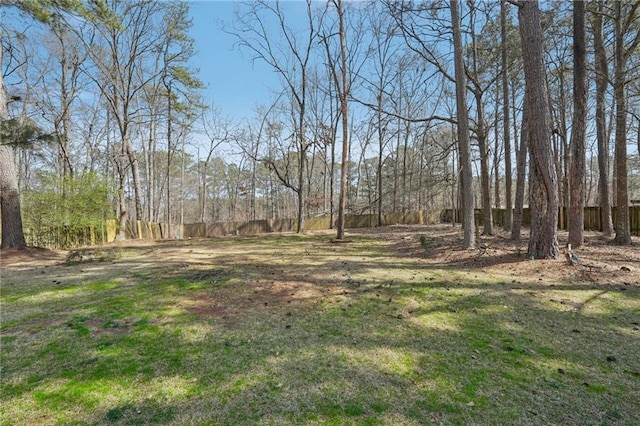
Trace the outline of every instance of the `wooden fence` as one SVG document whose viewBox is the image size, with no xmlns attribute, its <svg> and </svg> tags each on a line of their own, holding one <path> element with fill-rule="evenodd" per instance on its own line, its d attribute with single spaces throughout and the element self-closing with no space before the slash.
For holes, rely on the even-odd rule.
<svg viewBox="0 0 640 426">
<path fill-rule="evenodd" d="M 137 221 L 128 221 L 125 230 L 126 239 L 208 238 L 229 235 L 253 235 L 267 233 L 294 232 L 297 227 L 297 219 L 271 219 L 242 222 L 220 222 L 198 223 L 180 225 L 171 224 L 172 236 L 168 235 L 167 225 L 163 223 L 153 223 Z M 28 229 L 24 230 L 28 245 L 52 248 L 65 249 L 96 245 L 114 241 L 118 233 L 118 223 L 114 220 L 108 220 L 102 226 L 78 229 L 52 228 L 41 230 L 38 234 Z M 461 223 L 460 211 L 452 209 L 383 214 L 383 225 L 423 225 L 454 222 Z M 379 226 L 377 214 L 367 214 L 365 215 L 346 215 L 345 220 L 345 228 L 362 228 Z M 602 229 L 599 207 L 585 207 L 584 229 L 598 231 Z M 308 231 L 331 229 L 329 216 L 305 218 L 304 230 Z M 640 206 L 629 207 L 630 225 L 632 235 L 640 236 Z M 494 225 L 503 226 L 506 215 L 506 209 L 492 209 Z M 567 229 L 567 210 L 561 208 L 559 212 L 559 229 Z M 529 208 L 523 210 L 523 225 L 528 226 L 530 222 Z M 476 224 L 482 224 L 483 211 L 478 208 L 475 212 Z M 613 213 L 615 218 L 615 207 Z"/>
<path fill-rule="evenodd" d="M 585 207 L 584 212 L 584 229 L 592 231 L 602 231 L 601 211 L 601 207 Z M 631 235 L 640 236 L 640 206 L 629 206 L 630 227 Z M 497 226 L 503 226 L 506 218 L 506 209 L 492 209 L 493 223 Z M 558 228 L 564 230 L 568 230 L 568 209 L 561 207 L 558 214 Z M 451 218 L 455 213 L 456 223 L 461 223 L 459 210 L 446 209 L 442 211 L 442 222 L 451 222 Z M 523 225 L 527 227 L 530 223 L 530 211 L 526 207 L 523 211 Z M 476 224 L 482 224 L 483 218 L 483 211 L 480 209 L 475 209 L 475 218 Z M 612 216 L 615 222 L 616 208 L 612 207 Z"/>
</svg>

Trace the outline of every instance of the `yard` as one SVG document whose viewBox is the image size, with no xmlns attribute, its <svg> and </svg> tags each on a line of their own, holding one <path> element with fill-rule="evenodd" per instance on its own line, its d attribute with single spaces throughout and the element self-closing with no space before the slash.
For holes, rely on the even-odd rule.
<svg viewBox="0 0 640 426">
<path fill-rule="evenodd" d="M 412 425 L 425 424 L 536 424 L 625 425 L 640 424 L 640 249 L 612 246 L 596 234 L 588 234 L 585 246 L 577 251 L 584 265 L 571 265 L 564 259 L 526 261 L 526 241 L 519 246 L 502 235 L 481 238 L 481 249 L 461 251 L 461 229 L 444 226 L 396 226 L 348 231 L 349 243 L 333 243 L 329 232 L 192 240 L 128 242 L 68 253 L 41 249 L 2 252 L 1 295 L 1 420 L 3 425 L 94 424 L 214 424 L 225 425 L 258 424 Z"/>
</svg>

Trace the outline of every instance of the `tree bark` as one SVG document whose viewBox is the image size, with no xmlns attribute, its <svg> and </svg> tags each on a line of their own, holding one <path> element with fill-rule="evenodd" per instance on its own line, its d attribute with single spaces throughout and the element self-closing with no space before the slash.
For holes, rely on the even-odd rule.
<svg viewBox="0 0 640 426">
<path fill-rule="evenodd" d="M 18 183 L 18 169 L 16 163 L 13 147 L 5 145 L 6 141 L 2 141 L 0 148 L 0 209 L 2 220 L 2 239 L 0 249 L 15 248 L 26 248 L 26 243 L 23 232 L 21 213 L 20 197 Z"/>
<path fill-rule="evenodd" d="M 0 246 L 1 249 L 13 248 L 26 248 L 26 242 L 24 237 L 21 213 L 20 197 L 18 181 L 18 169 L 13 147 L 7 144 L 9 141 L 0 140 L 0 210 L 2 229 L 2 236 Z M 0 120 L 5 120 L 7 117 L 7 98 L 4 85 L 2 72 L 0 70 Z M 2 63 L 2 47 L 0 44 L 0 63 Z"/>
<path fill-rule="evenodd" d="M 137 157 L 130 139 L 129 132 L 127 129 L 127 134 L 123 138 L 126 152 L 132 174 L 132 182 L 134 189 L 135 210 L 136 214 L 134 220 L 143 220 L 143 210 L 141 200 L 141 182 Z M 133 228 L 137 230 L 137 227 Z"/>
<path fill-rule="evenodd" d="M 526 102 L 524 107 L 520 145 L 516 157 L 516 182 L 515 201 L 512 226 L 511 231 L 511 239 L 514 241 L 520 241 L 522 224 L 525 187 L 527 159 L 529 142 L 527 138 L 529 134 L 526 130 L 527 126 L 528 112 Z"/>
<path fill-rule="evenodd" d="M 483 216 L 483 235 L 493 235 L 493 222 L 491 200 L 491 187 L 489 167 L 489 152 L 487 140 L 487 130 L 485 125 L 483 95 L 484 91 L 479 82 L 477 59 L 476 35 L 473 21 L 475 16 L 474 9 L 470 14 L 472 21 L 471 25 L 472 29 L 471 33 L 472 53 L 473 75 L 470 79 L 472 82 L 472 92 L 474 96 L 476 104 L 476 133 L 480 155 L 481 193 Z"/>
<path fill-rule="evenodd" d="M 622 2 L 617 0 L 614 4 L 615 10 L 614 14 L 615 48 L 615 61 L 614 94 L 616 109 L 616 127 L 614 160 L 617 177 L 616 194 L 615 243 L 625 245 L 631 244 L 629 213 L 627 170 L 627 153 L 626 144 L 627 116 L 625 91 L 626 65 L 626 54 L 624 44 L 624 33 L 622 20 L 628 17 L 622 15 Z"/>
<path fill-rule="evenodd" d="M 450 6 L 453 29 L 456 93 L 457 114 L 458 122 L 457 127 L 459 151 L 459 164 L 461 175 L 461 190 L 463 210 L 463 249 L 468 249 L 475 248 L 475 235 L 474 206 L 470 147 L 469 132 L 469 125 L 467 112 L 466 93 L 466 82 L 463 58 L 463 52 L 458 5 L 458 1 L 451 1 Z"/>
<path fill-rule="evenodd" d="M 483 217 L 483 235 L 493 235 L 493 219 L 490 193 L 491 189 L 489 169 L 489 151 L 487 141 L 487 133 L 484 121 L 484 107 L 481 93 L 476 91 L 477 125 L 477 134 L 480 153 L 481 175 L 481 186 Z"/>
<path fill-rule="evenodd" d="M 337 240 L 343 240 L 345 233 L 345 217 L 347 189 L 348 157 L 349 148 L 348 131 L 348 103 L 349 89 L 347 79 L 347 63 L 345 43 L 344 14 L 342 0 L 337 0 L 335 4 L 337 9 L 339 20 L 339 32 L 340 44 L 341 66 L 342 90 L 340 91 L 341 97 L 342 133 L 343 140 L 342 143 L 342 152 L 341 173 L 339 205 L 337 231 Z"/>
<path fill-rule="evenodd" d="M 506 0 L 501 0 L 501 56 L 502 78 L 503 110 L 503 132 L 505 159 L 505 195 L 506 213 L 504 227 L 504 231 L 511 231 L 513 223 L 512 204 L 512 175 L 511 152 L 510 121 L 509 113 L 510 105 L 508 81 L 508 58 L 506 16 L 507 12 L 506 7 Z"/>
<path fill-rule="evenodd" d="M 602 1 L 598 2 L 598 11 L 594 14 L 593 31 L 595 64 L 596 76 L 595 80 L 596 86 L 596 109 L 595 113 L 596 119 L 597 146 L 599 175 L 598 182 L 598 194 L 603 235 L 610 237 L 613 233 L 612 210 L 611 206 L 609 162 L 610 157 L 609 150 L 609 136 L 607 131 L 606 116 L 606 92 L 609 78 L 607 59 L 603 36 Z"/>
<path fill-rule="evenodd" d="M 531 227 L 528 251 L 528 258 L 556 258 L 559 253 L 557 234 L 558 212 L 558 192 L 556 171 L 554 167 L 553 154 L 551 147 L 551 127 L 546 82 L 539 6 L 537 1 L 525 1 L 519 7 L 520 34 L 522 41 L 524 70 L 525 74 L 525 100 L 528 116 L 526 129 L 530 155 L 529 198 L 531 217 Z"/>
<path fill-rule="evenodd" d="M 569 235 L 568 240 L 574 249 L 583 245 L 584 215 L 584 182 L 586 163 L 585 145 L 586 131 L 586 111 L 587 89 L 585 27 L 585 3 L 581 0 L 573 0 L 573 38 L 574 66 L 573 99 L 574 103 L 573 120 L 570 148 L 571 149 L 570 178 L 570 186 Z"/>
</svg>

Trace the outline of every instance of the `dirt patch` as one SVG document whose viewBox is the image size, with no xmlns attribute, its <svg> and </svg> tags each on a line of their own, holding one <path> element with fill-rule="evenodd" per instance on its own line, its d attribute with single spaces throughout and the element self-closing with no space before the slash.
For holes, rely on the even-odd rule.
<svg viewBox="0 0 640 426">
<path fill-rule="evenodd" d="M 516 283 L 520 278 L 535 277 L 540 281 L 549 282 L 565 281 L 626 286 L 640 286 L 640 238 L 633 237 L 633 246 L 620 246 L 612 244 L 611 240 L 596 232 L 585 231 L 585 245 L 573 251 L 579 256 L 580 264 L 572 265 L 565 258 L 568 235 L 567 231 L 560 231 L 558 236 L 561 254 L 557 259 L 527 261 L 526 255 L 528 240 L 528 230 L 524 230 L 521 240 L 517 242 L 510 239 L 510 235 L 498 228 L 492 236 L 481 235 L 477 240 L 477 248 L 469 250 L 462 250 L 462 231 L 459 226 L 443 225 L 434 226 L 393 226 L 362 230 L 350 230 L 354 233 L 369 235 L 388 241 L 392 248 L 403 255 L 421 258 L 426 264 L 460 270 L 479 271 L 496 275 L 513 276 Z"/>
<path fill-rule="evenodd" d="M 65 324 L 65 320 L 37 319 L 33 319 L 35 320 L 26 321 L 15 327 L 7 328 L 2 333 L 6 335 L 17 335 L 23 333 L 31 335 L 35 335 L 54 327 L 57 327 Z"/>
<path fill-rule="evenodd" d="M 200 318 L 217 318 L 225 328 L 233 330 L 236 326 L 236 320 L 247 312 L 258 310 L 282 310 L 283 314 L 320 302 L 326 298 L 344 294 L 344 289 L 339 286 L 322 286 L 307 282 L 286 280 L 282 277 L 275 277 L 275 280 L 245 280 L 231 288 L 225 289 L 216 288 L 215 291 L 202 291 L 194 298 L 183 302 L 185 309 Z"/>
<path fill-rule="evenodd" d="M 8 249 L 0 250 L 0 265 L 3 267 L 12 267 L 18 269 L 22 267 L 59 265 L 58 264 L 64 263 L 67 253 L 66 251 L 56 250 L 38 247 L 28 247 L 20 249 Z"/>
</svg>

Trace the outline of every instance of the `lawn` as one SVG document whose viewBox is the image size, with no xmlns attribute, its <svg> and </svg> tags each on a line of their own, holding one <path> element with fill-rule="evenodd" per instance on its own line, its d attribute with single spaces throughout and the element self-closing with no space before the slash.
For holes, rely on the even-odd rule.
<svg viewBox="0 0 640 426">
<path fill-rule="evenodd" d="M 3 425 L 95 424 L 114 425 L 252 424 L 395 425 L 450 424 L 512 425 L 517 424 L 640 425 L 640 280 L 634 256 L 594 241 L 581 252 L 597 264 L 588 266 L 569 266 L 565 259 L 526 261 L 519 247 L 500 237 L 485 238 L 482 250 L 459 251 L 460 230 L 441 227 L 389 227 L 386 232 L 349 232 L 349 243 L 335 244 L 328 234 L 286 235 L 133 243 L 96 249 L 99 254 L 64 264 L 65 253 L 57 252 L 19 262 L 3 261 L 1 293 L 1 420 Z"/>
</svg>

